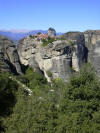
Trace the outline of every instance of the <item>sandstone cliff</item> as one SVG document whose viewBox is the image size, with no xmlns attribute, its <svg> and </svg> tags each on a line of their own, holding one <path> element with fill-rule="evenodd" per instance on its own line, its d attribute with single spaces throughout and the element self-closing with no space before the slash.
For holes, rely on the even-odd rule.
<svg viewBox="0 0 100 133">
<path fill-rule="evenodd" d="M 84 32 L 85 40 L 86 47 L 88 48 L 88 63 L 89 61 L 92 65 L 93 63 L 93 65 L 96 70 L 99 77 L 100 77 L 100 30 L 92 30 Z"/>
<path fill-rule="evenodd" d="M 58 37 L 54 37 L 52 42 L 49 42 L 47 46 L 43 46 L 43 41 L 37 39 L 32 36 L 27 37 L 20 40 L 16 51 L 16 48 L 12 41 L 8 40 L 5 36 L 0 36 L 0 70 L 7 71 L 20 74 L 22 72 L 21 67 L 21 63 L 25 66 L 29 66 L 33 67 L 36 72 L 40 72 L 44 74 L 48 81 L 51 81 L 52 78 L 60 78 L 64 81 L 67 81 L 73 71 L 79 71 L 80 67 L 83 62 L 89 62 L 94 65 L 95 68 L 99 77 L 100 77 L 100 31 L 95 30 L 97 31 L 87 31 L 82 33 L 80 32 L 69 32 Z M 52 34 L 54 35 L 54 30 Z"/>
<path fill-rule="evenodd" d="M 6 37 L 2 36 L 0 36 L 0 70 L 3 71 L 12 72 L 17 74 L 17 73 L 21 74 L 21 68 L 18 54 L 16 49 L 15 46 L 12 41 L 8 40 Z"/>
<path fill-rule="evenodd" d="M 79 71 L 80 65 L 83 63 L 81 62 L 87 61 L 87 48 L 85 47 L 85 43 L 84 34 L 82 33 L 73 33 L 69 34 L 69 33 L 64 35 L 66 39 L 62 40 L 61 38 L 56 38 L 54 42 L 48 44 L 48 46 L 44 47 L 43 48 L 43 43 L 40 41 L 36 41 L 34 38 L 30 37 L 25 38 L 19 42 L 18 49 L 18 51 L 20 58 L 21 63 L 27 66 L 28 65 L 33 67 L 35 71 L 42 71 L 48 80 L 49 82 L 51 79 L 52 78 L 60 78 L 64 80 L 62 81 L 67 81 L 72 71 Z"/>
</svg>

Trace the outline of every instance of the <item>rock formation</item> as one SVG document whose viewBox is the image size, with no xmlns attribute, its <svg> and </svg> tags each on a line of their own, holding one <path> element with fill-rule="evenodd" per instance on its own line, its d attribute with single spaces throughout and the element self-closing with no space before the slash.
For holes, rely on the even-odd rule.
<svg viewBox="0 0 100 133">
<path fill-rule="evenodd" d="M 56 36 L 56 32 L 55 29 L 51 28 L 49 28 L 48 31 L 48 36 L 51 37 L 55 37 Z"/>
<path fill-rule="evenodd" d="M 76 38 L 76 34 L 72 33 L 70 34 L 73 35 L 69 38 L 70 35 L 65 34 L 67 35 L 66 40 L 57 39 L 53 42 L 48 44 L 48 46 L 44 47 L 42 46 L 42 42 L 39 42 L 37 41 L 33 38 L 29 37 L 25 38 L 19 42 L 18 49 L 18 51 L 20 58 L 22 64 L 32 66 L 35 70 L 36 71 L 42 71 L 49 82 L 51 78 L 60 78 L 64 80 L 62 81 L 67 81 L 72 71 L 72 70 L 77 71 L 79 71 L 80 66 L 82 63 L 83 62 L 87 60 L 87 50 L 85 46 L 85 44 L 84 35 L 81 33 L 77 33 L 77 37 Z"/>
<path fill-rule="evenodd" d="M 71 75 L 72 71 L 79 71 L 80 67 L 83 62 L 89 62 L 94 65 L 95 68 L 99 77 L 100 77 L 100 31 L 87 31 L 82 33 L 80 32 L 69 32 L 60 36 L 55 37 L 55 30 L 50 28 L 48 31 L 49 38 L 50 36 L 52 40 L 45 39 L 45 43 L 49 42 L 48 43 L 48 45 L 44 47 L 42 39 L 40 41 L 32 36 L 27 37 L 20 40 L 18 45 L 17 50 L 12 41 L 8 40 L 5 36 L 0 36 L 0 70 L 12 72 L 21 74 L 21 63 L 25 66 L 30 66 L 34 68 L 34 71 L 43 73 L 49 82 L 50 82 L 52 78 L 60 78 L 64 81 L 67 81 Z M 18 49 L 18 54 L 17 52 Z"/>
<path fill-rule="evenodd" d="M 88 53 L 88 63 L 89 61 L 92 65 L 93 63 L 93 65 L 96 70 L 99 77 L 100 77 L 100 30 L 92 30 L 84 32 L 85 40 L 86 47 L 87 47 L 89 52 Z"/>
<path fill-rule="evenodd" d="M 6 37 L 2 36 L 0 36 L 0 71 L 12 72 L 17 74 L 17 73 L 21 74 L 21 68 L 18 54 L 16 49 L 15 46 L 12 41 L 8 40 Z"/>
</svg>

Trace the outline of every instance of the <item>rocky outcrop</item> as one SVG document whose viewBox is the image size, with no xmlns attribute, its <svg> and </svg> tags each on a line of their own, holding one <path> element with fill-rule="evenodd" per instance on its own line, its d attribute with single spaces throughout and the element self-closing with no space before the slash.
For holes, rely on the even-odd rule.
<svg viewBox="0 0 100 133">
<path fill-rule="evenodd" d="M 3 36 L 0 36 L 0 69 L 1 71 L 12 72 L 17 74 L 17 73 L 21 74 L 21 68 L 18 54 L 15 46 L 12 41 L 8 40 L 9 39 Z"/>
<path fill-rule="evenodd" d="M 84 34 L 78 33 L 77 32 L 77 37 L 75 36 L 76 34 L 72 33 L 70 34 L 73 35 L 69 38 L 67 37 L 71 36 L 66 34 L 66 40 L 62 40 L 60 39 L 53 42 L 49 44 L 45 47 L 42 46 L 42 42 L 39 42 L 34 39 L 29 37 L 25 38 L 19 42 L 18 49 L 18 51 L 20 58 L 22 64 L 31 66 L 33 67 L 35 71 L 42 71 L 49 82 L 51 79 L 52 78 L 60 78 L 64 81 L 66 81 L 68 80 L 70 75 L 72 72 L 73 71 L 79 71 L 80 66 L 82 63 L 83 62 L 87 60 L 87 50 L 85 46 Z"/>
<path fill-rule="evenodd" d="M 21 68 L 21 64 L 25 65 L 23 66 L 28 66 L 28 65 L 34 68 L 34 71 L 43 73 L 49 82 L 52 78 L 60 78 L 64 81 L 68 80 L 73 70 L 74 71 L 79 71 L 80 67 L 83 62 L 90 62 L 95 68 L 99 77 L 100 77 L 100 32 L 99 30 L 92 31 L 94 30 L 83 32 L 85 33 L 77 32 L 69 32 L 58 37 L 54 37 L 55 35 L 55 30 L 50 28 L 48 31 L 49 36 L 50 36 L 52 41 L 54 42 L 47 43 L 49 44 L 48 45 L 44 47 L 42 40 L 40 41 L 36 40 L 36 38 L 32 37 L 27 37 L 20 40 L 16 51 L 16 48 L 12 41 L 8 40 L 5 36 L 0 36 L 0 70 L 9 72 L 18 73 L 20 74 L 22 72 Z M 47 39 L 45 40 L 48 42 Z M 18 54 L 17 52 L 18 49 Z"/>
<path fill-rule="evenodd" d="M 76 40 L 78 45 L 80 44 L 85 45 L 85 41 L 84 34 L 81 32 L 68 32 L 62 35 L 61 36 L 61 37 L 70 41 L 71 40 Z"/>
<path fill-rule="evenodd" d="M 56 36 L 56 32 L 55 29 L 51 28 L 49 28 L 48 31 L 48 36 L 51 37 L 55 37 Z"/>
<path fill-rule="evenodd" d="M 39 55 L 39 49 L 41 46 L 41 42 L 39 42 L 34 39 L 30 37 L 26 37 L 28 38 L 25 38 L 19 41 L 18 47 L 17 48 L 21 63 L 26 66 L 28 66 L 28 65 L 32 67 L 33 67 L 36 72 L 41 72 L 39 65 L 36 60 L 36 56 L 38 52 Z M 38 59 L 39 61 L 39 56 Z"/>
<path fill-rule="evenodd" d="M 93 63 L 93 65 L 96 70 L 99 77 L 100 77 L 100 30 L 92 30 L 84 32 L 85 39 L 85 43 L 88 49 L 88 60 L 92 65 Z"/>
<path fill-rule="evenodd" d="M 61 38 L 63 38 L 69 41 L 69 43 L 72 39 L 72 41 L 76 41 L 77 46 L 78 48 L 78 52 L 77 52 L 79 60 L 79 63 L 81 66 L 82 62 L 87 62 L 88 54 L 88 49 L 86 45 L 85 44 L 85 40 L 84 33 L 80 32 L 69 32 L 63 35 L 61 35 Z"/>
</svg>

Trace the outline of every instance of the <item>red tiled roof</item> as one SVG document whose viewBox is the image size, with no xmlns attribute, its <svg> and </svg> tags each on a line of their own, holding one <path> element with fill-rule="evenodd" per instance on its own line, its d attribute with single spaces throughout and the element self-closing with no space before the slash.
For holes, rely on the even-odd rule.
<svg viewBox="0 0 100 133">
<path fill-rule="evenodd" d="M 48 35 L 46 34 L 41 34 L 36 36 L 40 39 L 47 39 L 48 37 Z"/>
</svg>

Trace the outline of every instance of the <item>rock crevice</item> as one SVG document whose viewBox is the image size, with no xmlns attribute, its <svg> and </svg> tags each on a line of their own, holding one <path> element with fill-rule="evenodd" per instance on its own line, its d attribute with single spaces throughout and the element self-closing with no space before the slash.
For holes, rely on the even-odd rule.
<svg viewBox="0 0 100 133">
<path fill-rule="evenodd" d="M 85 41 L 83 33 L 77 33 L 77 36 L 76 33 L 73 33 L 68 35 L 66 33 L 65 38 L 66 38 L 65 40 L 57 39 L 53 42 L 49 44 L 45 47 L 43 47 L 42 42 L 35 41 L 35 40 L 29 37 L 25 38 L 21 43 L 19 41 L 18 50 L 18 51 L 20 58 L 22 64 L 31 66 L 32 67 L 37 71 L 39 69 L 43 71 L 49 82 L 51 78 L 51 77 L 48 76 L 47 72 L 50 71 L 52 75 L 52 78 L 60 78 L 64 81 L 67 81 L 69 78 L 73 70 L 75 71 L 79 71 L 80 66 L 83 62 L 87 60 L 87 58 L 85 54 L 84 53 L 86 52 Z M 71 40 L 71 44 L 70 42 Z"/>
</svg>

